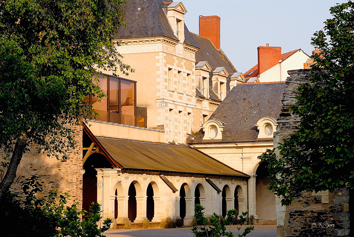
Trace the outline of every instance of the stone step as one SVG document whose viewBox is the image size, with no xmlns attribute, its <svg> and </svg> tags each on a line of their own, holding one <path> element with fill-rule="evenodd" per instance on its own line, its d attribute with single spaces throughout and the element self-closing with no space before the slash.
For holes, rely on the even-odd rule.
<svg viewBox="0 0 354 237">
<path fill-rule="evenodd" d="M 144 228 L 143 223 L 131 223 L 131 228 L 129 229 L 142 229 Z M 154 228 L 152 229 L 160 228 L 160 222 L 149 222 L 149 227 L 147 228 Z M 124 229 L 124 224 L 116 224 L 116 229 Z"/>
</svg>

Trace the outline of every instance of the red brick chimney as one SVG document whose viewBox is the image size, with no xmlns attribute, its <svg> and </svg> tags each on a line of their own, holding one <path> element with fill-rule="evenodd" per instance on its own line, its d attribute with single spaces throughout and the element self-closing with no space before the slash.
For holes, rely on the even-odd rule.
<svg viewBox="0 0 354 237">
<path fill-rule="evenodd" d="M 199 35 L 206 38 L 210 39 L 214 45 L 217 49 L 220 49 L 220 17 L 215 15 L 213 16 L 199 16 Z"/>
<path fill-rule="evenodd" d="M 269 44 L 265 45 L 267 46 L 260 46 L 256 49 L 258 49 L 258 73 L 260 74 L 274 66 L 281 60 L 281 47 L 269 47 Z"/>
</svg>

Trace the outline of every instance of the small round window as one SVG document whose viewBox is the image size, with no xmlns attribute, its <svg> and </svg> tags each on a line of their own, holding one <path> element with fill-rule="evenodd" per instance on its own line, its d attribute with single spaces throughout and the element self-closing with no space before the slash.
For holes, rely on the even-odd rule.
<svg viewBox="0 0 354 237">
<path fill-rule="evenodd" d="M 270 125 L 269 123 L 265 125 L 264 130 L 265 135 L 270 136 L 271 136 L 273 132 L 273 128 L 271 124 Z"/>
<path fill-rule="evenodd" d="M 213 139 L 217 136 L 218 132 L 218 130 L 216 126 L 214 125 L 210 126 L 209 130 L 210 138 Z"/>
</svg>

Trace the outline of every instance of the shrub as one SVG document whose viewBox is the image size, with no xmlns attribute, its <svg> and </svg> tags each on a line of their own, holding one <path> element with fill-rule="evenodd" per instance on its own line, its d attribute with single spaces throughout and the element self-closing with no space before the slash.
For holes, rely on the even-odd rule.
<svg viewBox="0 0 354 237">
<path fill-rule="evenodd" d="M 89 214 L 85 211 L 78 210 L 77 203 L 70 206 L 66 206 L 68 194 L 61 194 L 57 191 L 50 192 L 48 197 L 44 198 L 37 198 L 36 194 L 42 191 L 41 185 L 37 176 L 33 176 L 27 179 L 22 183 L 22 187 L 25 198 L 21 200 L 16 193 L 7 192 L 0 207 L 0 230 L 1 236 L 17 236 L 42 237 L 55 236 L 59 237 L 66 236 L 72 236 L 103 237 L 103 232 L 109 229 L 111 223 L 110 219 L 103 220 L 103 226 L 99 228 L 97 224 L 101 219 L 100 212 L 100 207 L 97 203 L 91 205 Z"/>
<path fill-rule="evenodd" d="M 191 229 L 193 233 L 194 233 L 196 237 L 203 237 L 208 236 L 219 237 L 223 236 L 232 237 L 235 235 L 230 231 L 226 231 L 226 225 L 230 225 L 234 223 L 236 219 L 237 213 L 235 209 L 228 211 L 225 218 L 220 217 L 215 213 L 208 219 L 204 217 L 204 212 L 202 211 L 206 208 L 198 204 L 197 204 L 195 208 L 195 222 L 200 226 L 196 226 Z M 254 226 L 249 226 L 251 227 L 246 227 L 242 234 L 238 234 L 239 237 L 244 237 L 251 232 L 254 228 Z M 240 216 L 240 226 L 248 219 L 245 217 L 247 214 L 247 212 L 243 212 Z M 239 233 L 240 229 L 241 231 L 241 227 L 237 227 Z M 207 227 L 207 222 L 211 224 Z"/>
</svg>

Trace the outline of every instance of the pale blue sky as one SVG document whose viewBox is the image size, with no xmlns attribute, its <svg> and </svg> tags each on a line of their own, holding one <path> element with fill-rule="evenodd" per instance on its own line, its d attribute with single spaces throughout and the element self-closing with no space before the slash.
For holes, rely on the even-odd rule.
<svg viewBox="0 0 354 237">
<path fill-rule="evenodd" d="M 181 0 L 188 11 L 185 17 L 185 21 L 190 31 L 194 33 L 199 33 L 199 16 L 217 15 L 221 17 L 221 47 L 238 71 L 245 72 L 257 63 L 257 47 L 268 43 L 272 46 L 278 46 L 282 47 L 282 53 L 284 53 L 300 48 L 310 55 L 315 48 L 310 44 L 313 33 L 323 28 L 323 22 L 330 17 L 329 8 L 337 3 L 343 3 L 347 0 Z"/>
</svg>

